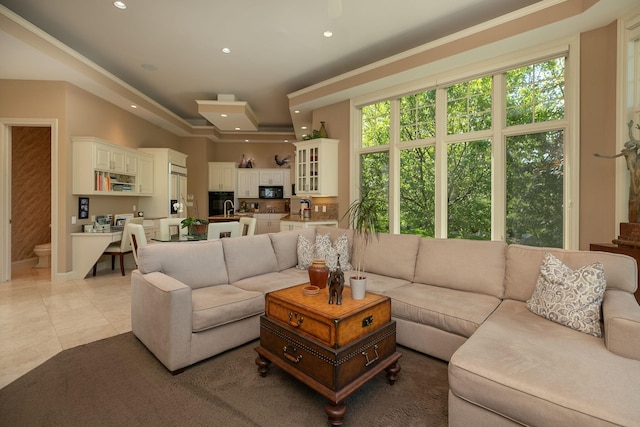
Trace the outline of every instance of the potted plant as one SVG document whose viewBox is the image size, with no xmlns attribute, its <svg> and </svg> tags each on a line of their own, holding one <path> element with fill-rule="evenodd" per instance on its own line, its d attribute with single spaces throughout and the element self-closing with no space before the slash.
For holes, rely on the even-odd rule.
<svg viewBox="0 0 640 427">
<path fill-rule="evenodd" d="M 353 201 L 342 218 L 348 217 L 349 228 L 353 229 L 354 233 L 354 245 L 357 249 L 355 253 L 356 257 L 354 265 L 355 269 L 355 275 L 350 277 L 350 286 L 353 299 L 364 299 L 366 291 L 366 280 L 364 264 L 364 254 L 367 246 L 374 236 L 377 238 L 377 233 L 378 215 L 373 198 L 362 195 L 360 199 Z"/>
<path fill-rule="evenodd" d="M 185 217 L 181 222 L 182 228 L 187 228 L 189 236 L 198 236 L 207 235 L 209 222 L 205 219 L 199 219 L 195 217 Z"/>
<path fill-rule="evenodd" d="M 198 219 L 198 210 L 197 201 L 195 201 L 195 216 L 189 217 L 184 218 L 181 222 L 181 227 L 187 229 L 190 236 L 197 236 L 199 237 L 206 236 L 208 232 L 208 227 L 209 221 L 206 219 Z"/>
</svg>

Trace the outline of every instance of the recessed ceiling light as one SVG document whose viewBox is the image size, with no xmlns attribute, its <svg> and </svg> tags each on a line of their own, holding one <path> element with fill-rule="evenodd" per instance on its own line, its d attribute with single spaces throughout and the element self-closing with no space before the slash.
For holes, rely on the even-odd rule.
<svg viewBox="0 0 640 427">
<path fill-rule="evenodd" d="M 306 130 L 307 128 L 307 126 L 302 126 L 301 129 Z"/>
<path fill-rule="evenodd" d="M 284 141 L 285 143 L 289 142 L 286 138 Z"/>
<path fill-rule="evenodd" d="M 222 112 L 221 117 L 228 117 L 228 115 L 224 113 L 223 114 Z"/>
<path fill-rule="evenodd" d="M 332 31 L 328 30 L 327 30 L 325 31 L 324 31 L 323 35 L 325 36 L 323 37 L 329 38 L 333 36 L 333 35 Z"/>
<path fill-rule="evenodd" d="M 114 1 L 114 3 L 113 3 L 115 7 L 123 10 L 127 8 L 126 4 L 122 1 Z"/>
<path fill-rule="evenodd" d="M 294 110 L 295 115 L 296 114 L 299 114 L 300 112 L 300 110 Z"/>
<path fill-rule="evenodd" d="M 222 52 L 226 54 L 227 54 L 231 53 L 231 49 L 226 47 L 224 47 L 223 49 L 222 47 Z"/>
<path fill-rule="evenodd" d="M 236 132 L 237 131 L 241 130 L 241 128 L 239 127 L 235 127 Z"/>
<path fill-rule="evenodd" d="M 247 139 L 245 139 L 245 142 L 249 142 L 249 140 Z"/>
<path fill-rule="evenodd" d="M 137 105 L 133 104 L 131 104 L 131 108 L 135 109 L 138 108 Z"/>
</svg>

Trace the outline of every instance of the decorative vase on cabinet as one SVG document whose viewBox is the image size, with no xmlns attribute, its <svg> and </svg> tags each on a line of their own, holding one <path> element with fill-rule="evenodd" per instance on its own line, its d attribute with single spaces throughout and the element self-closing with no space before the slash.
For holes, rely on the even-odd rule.
<svg viewBox="0 0 640 427">
<path fill-rule="evenodd" d="M 324 259 L 313 259 L 311 266 L 308 267 L 308 272 L 311 286 L 315 286 L 321 289 L 325 288 L 327 284 L 327 279 L 329 275 L 329 270 L 326 264 Z"/>
</svg>

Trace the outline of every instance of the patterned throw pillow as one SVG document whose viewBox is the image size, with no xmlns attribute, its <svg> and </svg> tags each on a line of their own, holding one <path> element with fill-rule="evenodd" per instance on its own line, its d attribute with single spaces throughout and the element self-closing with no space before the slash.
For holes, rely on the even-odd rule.
<svg viewBox="0 0 640 427">
<path fill-rule="evenodd" d="M 298 236 L 297 249 L 298 265 L 297 263 L 296 268 L 304 270 L 308 269 L 312 262 L 312 260 L 315 256 L 315 244 L 310 241 L 305 237 L 299 234 Z"/>
<path fill-rule="evenodd" d="M 547 252 L 540 268 L 540 274 L 531 298 L 526 303 L 527 308 L 534 313 L 553 321 L 577 330 L 597 337 L 601 337 L 600 316 L 600 311 L 606 284 L 603 265 L 599 262 L 582 267 L 575 272 L 551 254 Z"/>
<path fill-rule="evenodd" d="M 332 244 L 329 233 L 323 235 L 319 233 L 316 237 L 316 245 L 317 257 L 325 260 L 326 264 L 330 271 L 335 271 L 337 268 L 339 256 L 340 267 L 342 271 L 348 271 L 352 269 L 350 262 L 350 254 L 348 236 L 344 234 L 337 238 L 335 242 Z"/>
</svg>

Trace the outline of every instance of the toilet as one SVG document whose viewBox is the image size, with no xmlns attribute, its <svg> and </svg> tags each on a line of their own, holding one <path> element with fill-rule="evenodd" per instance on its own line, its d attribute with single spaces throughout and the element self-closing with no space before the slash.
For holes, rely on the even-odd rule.
<svg viewBox="0 0 640 427">
<path fill-rule="evenodd" d="M 38 262 L 35 268 L 50 268 L 51 243 L 46 243 L 44 244 L 36 245 L 34 248 L 34 252 L 39 258 Z"/>
</svg>

